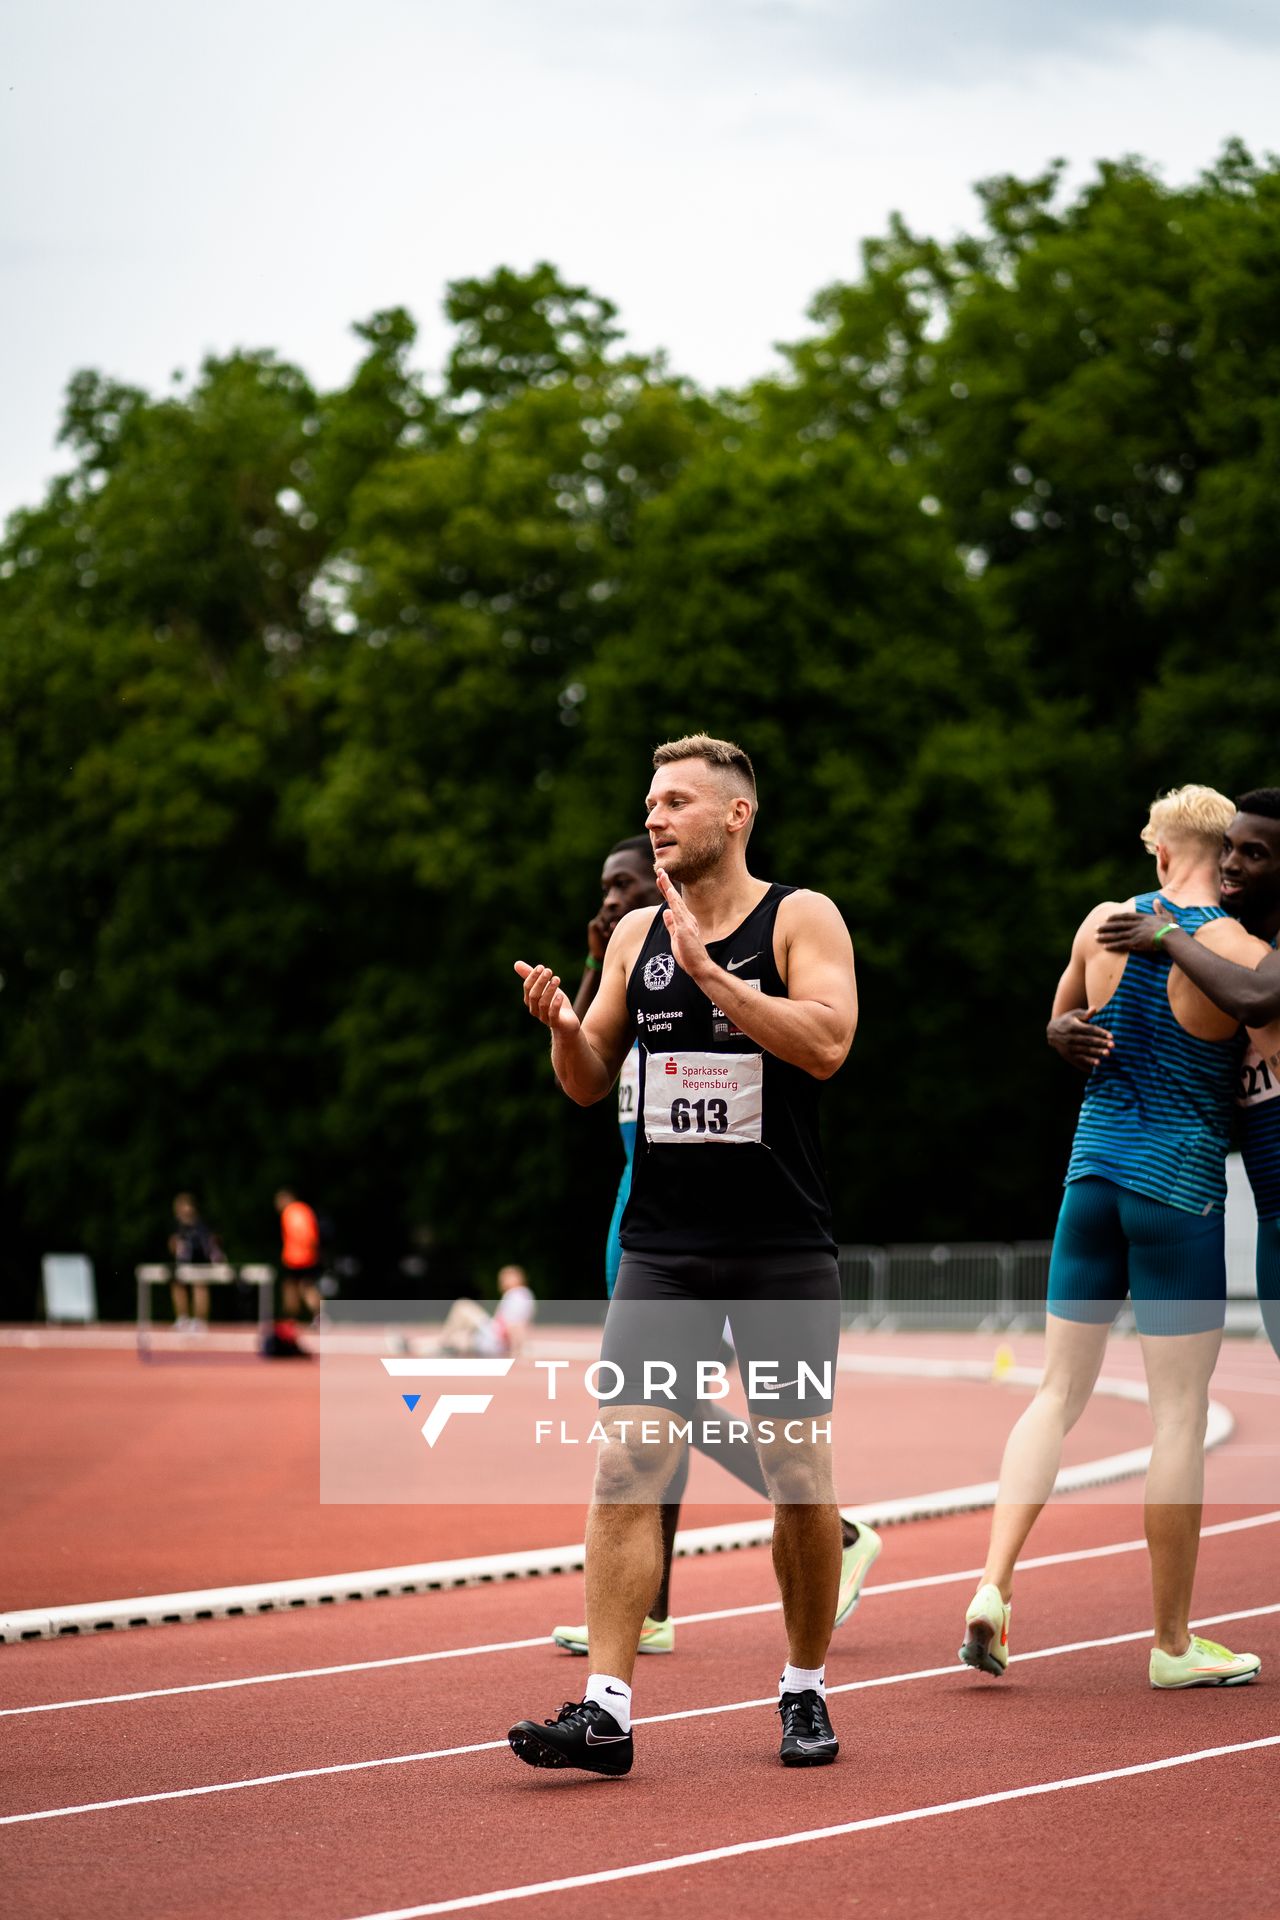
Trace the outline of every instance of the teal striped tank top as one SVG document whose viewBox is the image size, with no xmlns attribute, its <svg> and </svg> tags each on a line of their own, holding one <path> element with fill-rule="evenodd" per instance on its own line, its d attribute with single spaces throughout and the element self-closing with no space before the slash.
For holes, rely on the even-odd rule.
<svg viewBox="0 0 1280 1920">
<path fill-rule="evenodd" d="M 1225 1211 L 1225 1159 L 1244 1043 L 1243 1033 L 1223 1041 L 1207 1041 L 1188 1034 L 1174 1016 L 1168 1000 L 1169 965 L 1163 958 L 1129 955 L 1113 997 L 1096 1015 L 1097 1024 L 1113 1032 L 1116 1048 L 1089 1076 L 1065 1181 L 1093 1176 L 1198 1216 Z M 1221 907 L 1178 907 L 1153 892 L 1137 897 L 1136 910 L 1150 913 L 1158 897 L 1184 930 L 1193 934 L 1201 925 L 1224 916 Z"/>
</svg>

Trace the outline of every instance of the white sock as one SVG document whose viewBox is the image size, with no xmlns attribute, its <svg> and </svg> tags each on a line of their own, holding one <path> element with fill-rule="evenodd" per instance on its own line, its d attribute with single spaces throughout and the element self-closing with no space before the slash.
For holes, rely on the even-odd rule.
<svg viewBox="0 0 1280 1920">
<path fill-rule="evenodd" d="M 599 1705 L 613 1717 L 622 1732 L 629 1732 L 631 1728 L 631 1687 L 619 1678 L 608 1674 L 590 1673 L 583 1698 Z"/>
<path fill-rule="evenodd" d="M 780 1681 L 779 1694 L 798 1693 L 808 1690 L 816 1691 L 825 1700 L 825 1667 L 814 1669 L 805 1669 L 797 1667 L 788 1662 Z"/>
</svg>

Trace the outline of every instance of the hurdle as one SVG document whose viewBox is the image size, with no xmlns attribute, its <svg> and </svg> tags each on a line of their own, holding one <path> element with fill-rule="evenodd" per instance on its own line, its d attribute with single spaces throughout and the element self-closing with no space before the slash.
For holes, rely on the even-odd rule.
<svg viewBox="0 0 1280 1920">
<path fill-rule="evenodd" d="M 137 1310 L 137 1351 L 145 1357 L 151 1351 L 151 1294 L 154 1287 L 176 1281 L 184 1285 L 226 1286 L 238 1281 L 258 1287 L 259 1349 L 274 1320 L 274 1289 L 277 1270 L 271 1265 L 249 1264 L 238 1267 L 225 1263 L 209 1264 L 179 1263 L 175 1265 L 146 1263 L 135 1267 Z"/>
</svg>

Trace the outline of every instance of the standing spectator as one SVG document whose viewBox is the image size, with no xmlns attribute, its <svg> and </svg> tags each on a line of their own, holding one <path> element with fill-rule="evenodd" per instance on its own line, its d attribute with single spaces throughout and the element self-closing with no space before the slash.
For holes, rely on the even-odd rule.
<svg viewBox="0 0 1280 1920">
<path fill-rule="evenodd" d="M 320 1275 L 320 1233 L 316 1213 L 288 1188 L 281 1188 L 275 1195 L 274 1204 L 280 1215 L 282 1238 L 281 1264 L 282 1274 L 282 1304 L 285 1317 L 296 1318 L 304 1301 L 313 1320 L 321 1310 L 321 1298 L 318 1284 Z"/>
<path fill-rule="evenodd" d="M 214 1265 L 223 1263 L 224 1255 L 217 1238 L 201 1218 L 194 1195 L 185 1192 L 177 1195 L 173 1202 L 173 1230 L 169 1238 L 169 1249 L 177 1265 Z M 191 1291 L 194 1311 L 189 1313 L 188 1285 L 175 1279 L 171 1284 L 175 1331 L 201 1333 L 207 1332 L 209 1312 L 209 1293 L 207 1283 L 193 1283 Z"/>
</svg>

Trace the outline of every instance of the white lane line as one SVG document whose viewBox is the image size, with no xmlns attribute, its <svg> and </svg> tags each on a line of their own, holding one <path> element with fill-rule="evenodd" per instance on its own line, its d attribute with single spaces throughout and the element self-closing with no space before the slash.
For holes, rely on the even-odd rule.
<svg viewBox="0 0 1280 1920">
<path fill-rule="evenodd" d="M 399 1766 L 502 1749 L 508 1744 L 505 1738 L 459 1746 L 297 1770 L 185 1788 L 0 1816 L 0 1827 L 175 1800 L 182 1800 L 301 1780 Z M 776 1706 L 777 1694 L 634 1718 L 635 1725 L 655 1725 Z M 955 1659 L 945 1666 L 875 1676 L 827 1688 L 829 1696 L 966 1673 Z M 1016 1661 L 1045 1659 L 1151 1639 L 1151 1628 L 1053 1647 L 1016 1656 Z M 1205 1617 L 1191 1623 L 1195 1628 L 1280 1613 L 1280 1602 L 1265 1606 Z"/>
<path fill-rule="evenodd" d="M 1160 1759 L 827 1826 L 733 1844 L 626 1866 L 366 1915 L 360 1920 L 428 1920 L 435 1916 L 637 1878 L 902 1825 L 928 1819 L 1128 1779 L 1212 1760 L 1280 1746 L 1280 1734 L 1164 1757 Z"/>
<path fill-rule="evenodd" d="M 530 1638 L 482 1644 L 360 1661 L 98 1696 L 86 1697 L 0 1709 L 0 1718 L 20 1716 L 275 1684 L 545 1647 L 551 1640 L 546 1633 Z M 1146 1550 L 1144 1538 L 1027 1558 L 1019 1563 L 1019 1573 Z M 973 1568 L 891 1582 L 883 1582 L 866 1588 L 862 1597 L 889 1595 L 978 1580 L 983 1568 Z M 687 1626 L 760 1616 L 781 1611 L 780 1600 L 751 1605 L 713 1610 L 675 1617 L 676 1625 Z M 1280 1523 L 1280 1509 L 1268 1513 L 1202 1528 L 1202 1540 Z"/>
<path fill-rule="evenodd" d="M 1215 1395 L 1240 1392 L 1249 1393 L 1280 1394 L 1280 1380 L 1274 1356 L 1268 1351 L 1266 1357 L 1267 1365 L 1250 1372 L 1242 1371 L 1228 1375 L 1218 1371 L 1212 1377 L 1212 1390 Z M 1142 1383 L 1146 1377 L 1141 1366 L 1127 1366 L 1122 1358 L 1116 1365 L 1117 1356 L 1109 1352 L 1107 1364 L 1113 1378 L 1120 1381 Z"/>
<path fill-rule="evenodd" d="M 1147 1550 L 1145 1538 L 1025 1558 L 1017 1563 L 1019 1573 Z M 985 1568 L 977 1567 L 959 1571 L 875 1584 L 864 1589 L 862 1599 L 877 1595 L 889 1595 L 961 1583 L 980 1578 Z M 781 1601 L 775 1601 L 746 1607 L 722 1609 L 675 1617 L 677 1625 L 688 1625 L 714 1622 L 781 1611 Z M 1233 1534 L 1280 1523 L 1280 1509 L 1230 1522 L 1217 1523 L 1201 1529 L 1201 1539 Z"/>
<path fill-rule="evenodd" d="M 827 1696 L 869 1690 L 915 1681 L 956 1675 L 962 1671 L 956 1658 L 942 1666 L 868 1678 L 827 1686 Z M 1144 1629 L 1122 1634 L 1030 1651 L 1013 1657 L 1010 1664 L 1063 1656 L 1073 1653 L 1151 1640 L 1152 1630 Z M 702 1717 L 708 1713 L 733 1712 L 776 1705 L 777 1697 L 775 1693 L 758 1699 L 727 1703 L 719 1707 L 684 1709 L 653 1716 L 637 1716 L 634 1724 L 655 1724 Z M 1196 1628 L 1279 1613 L 1280 1602 L 1263 1607 L 1204 1617 L 1192 1623 Z"/>
<path fill-rule="evenodd" d="M 490 1643 L 297 1670 L 290 1670 L 202 1683 L 188 1683 L 174 1686 L 0 1709 L 0 1718 L 57 1711 L 275 1684 L 288 1681 L 325 1677 L 549 1646 L 550 1636 L 544 1633 L 531 1638 Z"/>
</svg>

